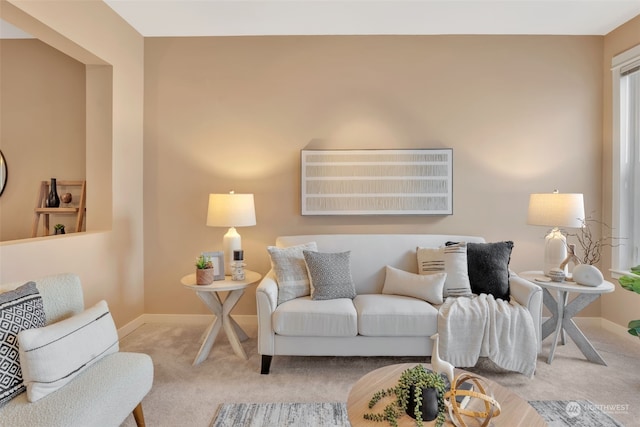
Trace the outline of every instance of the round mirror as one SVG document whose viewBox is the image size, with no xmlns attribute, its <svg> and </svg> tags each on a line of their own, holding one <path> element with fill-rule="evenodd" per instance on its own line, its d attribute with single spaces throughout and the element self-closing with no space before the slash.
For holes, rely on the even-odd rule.
<svg viewBox="0 0 640 427">
<path fill-rule="evenodd" d="M 6 186 L 7 178 L 7 168 L 6 161 L 3 154 L 1 150 L 0 151 L 0 196 L 1 196 Z"/>
</svg>

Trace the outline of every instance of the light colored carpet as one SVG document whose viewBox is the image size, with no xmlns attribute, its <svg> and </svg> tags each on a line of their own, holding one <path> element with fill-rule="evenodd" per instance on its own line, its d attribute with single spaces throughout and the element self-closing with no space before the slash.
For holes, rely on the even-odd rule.
<svg viewBox="0 0 640 427">
<path fill-rule="evenodd" d="M 312 427 L 350 427 L 346 404 L 335 402 L 331 403 L 230 403 L 221 405 L 210 427 L 295 427 L 299 426 Z M 621 425 L 588 401 L 564 401 L 552 400 L 550 401 L 534 401 L 530 402 L 549 424 L 549 427 L 621 427 Z"/>
<path fill-rule="evenodd" d="M 143 401 L 144 414 L 148 426 L 159 427 L 170 426 L 205 427 L 209 426 L 220 403 L 323 402 L 346 402 L 350 388 L 361 376 L 374 369 L 395 363 L 428 362 L 426 358 L 405 357 L 274 357 L 270 375 L 260 375 L 260 357 L 257 353 L 257 325 L 240 322 L 250 338 L 242 344 L 250 359 L 245 361 L 235 355 L 222 331 L 207 360 L 194 368 L 191 364 L 199 348 L 206 324 L 145 324 L 121 341 L 121 351 L 137 351 L 149 354 L 154 361 L 155 373 L 153 388 Z M 533 380 L 516 373 L 501 372 L 486 364 L 470 369 L 507 387 L 527 400 L 588 400 L 627 427 L 640 427 L 640 342 L 621 337 L 577 320 L 580 326 L 609 365 L 603 366 L 586 361 L 575 345 L 569 340 L 566 346 L 558 346 L 552 365 L 545 363 L 551 340 L 544 341 L 542 354 L 538 358 L 536 375 Z M 131 415 L 124 423 L 125 427 L 136 426 Z"/>
</svg>

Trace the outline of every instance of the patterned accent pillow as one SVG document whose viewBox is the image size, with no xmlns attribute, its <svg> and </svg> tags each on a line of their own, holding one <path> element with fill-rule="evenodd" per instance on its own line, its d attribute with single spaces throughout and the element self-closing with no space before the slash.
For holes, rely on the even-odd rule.
<svg viewBox="0 0 640 427">
<path fill-rule="evenodd" d="M 386 266 L 386 273 L 382 293 L 386 294 L 401 295 L 421 299 L 432 304 L 438 305 L 443 303 L 443 290 L 446 277 L 446 273 L 437 273 L 425 275 L 420 275 L 404 271 L 390 266 Z"/>
<path fill-rule="evenodd" d="M 339 253 L 325 253 L 313 252 L 305 250 L 303 254 L 313 290 L 312 295 L 312 300 L 325 300 L 343 298 L 348 298 L 352 299 L 356 296 L 355 287 L 351 274 L 350 251 Z"/>
<path fill-rule="evenodd" d="M 309 243 L 283 248 L 272 246 L 267 247 L 271 260 L 271 264 L 276 276 L 276 280 L 278 285 L 278 304 L 300 297 L 310 295 L 310 283 L 303 253 L 304 250 L 317 251 L 317 246 L 316 242 L 309 242 Z"/>
<path fill-rule="evenodd" d="M 29 282 L 13 290 L 0 294 L 0 407 L 25 390 L 19 356 L 18 339 L 18 333 L 24 330 L 44 326 L 46 322 L 42 299 L 34 282 Z"/>
<path fill-rule="evenodd" d="M 472 295 L 467 263 L 467 245 L 464 241 L 453 245 L 446 246 L 439 248 L 417 248 L 417 258 L 419 273 L 423 275 L 445 272 L 447 275 L 444 286 L 443 295 L 445 298 L 451 296 L 455 297 Z"/>
<path fill-rule="evenodd" d="M 509 275 L 509 264 L 513 246 L 513 241 L 502 241 L 504 242 L 486 243 L 467 243 L 468 270 L 471 288 L 474 294 L 479 294 L 483 293 L 492 295 L 497 299 L 502 299 L 508 302 L 510 298 Z"/>
</svg>

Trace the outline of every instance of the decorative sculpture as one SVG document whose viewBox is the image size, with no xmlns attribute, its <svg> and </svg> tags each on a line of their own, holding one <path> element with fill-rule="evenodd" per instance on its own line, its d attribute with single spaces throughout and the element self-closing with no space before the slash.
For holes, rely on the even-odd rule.
<svg viewBox="0 0 640 427">
<path fill-rule="evenodd" d="M 448 378 L 449 384 L 453 384 L 454 378 L 454 366 L 448 362 L 440 358 L 439 353 L 439 334 L 437 333 L 430 337 L 434 342 L 432 351 L 431 362 L 434 371 L 444 375 Z"/>
<path fill-rule="evenodd" d="M 490 425 L 491 419 L 500 415 L 501 409 L 500 404 L 496 401 L 483 383 L 481 378 L 473 374 L 465 373 L 460 375 L 451 383 L 451 387 L 444 397 L 444 402 L 449 412 L 450 418 L 454 425 L 458 427 L 468 427 L 462 416 L 477 418 L 476 419 L 481 422 L 481 427 L 486 427 Z M 455 399 L 462 396 L 469 398 L 474 398 L 481 399 L 484 404 L 484 411 L 469 410 L 464 408 L 464 399 Z M 474 385 L 469 389 L 465 389 L 461 386 L 466 382 L 470 382 Z"/>
</svg>

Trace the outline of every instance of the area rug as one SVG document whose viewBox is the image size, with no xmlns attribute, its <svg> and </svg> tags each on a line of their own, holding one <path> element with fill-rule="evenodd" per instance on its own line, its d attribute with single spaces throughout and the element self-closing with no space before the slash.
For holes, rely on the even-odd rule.
<svg viewBox="0 0 640 427">
<path fill-rule="evenodd" d="M 567 426 L 586 427 L 625 427 L 601 410 L 598 406 L 586 400 L 571 401 L 551 400 L 544 401 L 529 401 L 529 403 L 547 422 L 549 427 L 563 427 Z"/>
<path fill-rule="evenodd" d="M 261 427 L 265 426 L 274 427 L 300 426 L 317 427 L 349 427 L 346 403 L 231 403 L 221 404 L 212 422 L 210 427 Z M 529 402 L 541 415 L 548 423 L 549 427 L 625 427 L 588 401 L 552 401 L 533 401 Z"/>
</svg>

